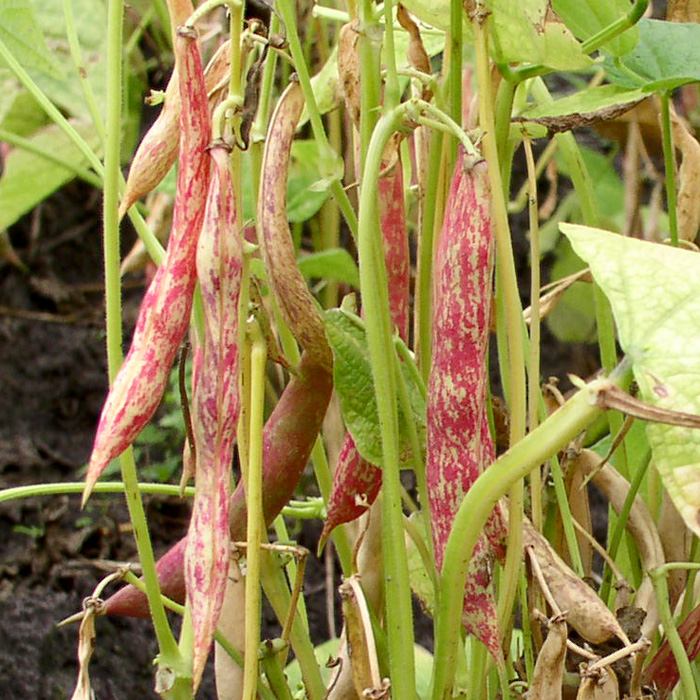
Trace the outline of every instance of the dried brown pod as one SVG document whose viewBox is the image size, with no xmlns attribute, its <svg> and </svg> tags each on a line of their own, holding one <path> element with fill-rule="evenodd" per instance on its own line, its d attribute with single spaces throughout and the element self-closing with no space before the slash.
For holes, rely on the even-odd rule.
<svg viewBox="0 0 700 700">
<path fill-rule="evenodd" d="M 562 700 L 562 686 L 567 648 L 568 630 L 564 615 L 557 615 L 548 622 L 548 631 L 546 639 L 538 655 L 531 684 L 525 696 L 525 700 Z"/>
<path fill-rule="evenodd" d="M 340 81 L 340 90 L 349 114 L 354 124 L 359 127 L 361 103 L 360 92 L 360 74 L 358 48 L 359 34 L 359 20 L 355 20 L 344 25 L 341 29 L 338 44 L 338 66 Z"/>
<path fill-rule="evenodd" d="M 590 586 L 577 576 L 559 556 L 544 537 L 536 531 L 529 521 L 525 520 L 523 526 L 523 545 L 528 548 L 536 558 L 549 591 L 560 610 L 566 614 L 567 621 L 584 639 L 593 644 L 601 644 L 615 636 L 627 644 L 627 638 L 614 615 Z"/>
</svg>

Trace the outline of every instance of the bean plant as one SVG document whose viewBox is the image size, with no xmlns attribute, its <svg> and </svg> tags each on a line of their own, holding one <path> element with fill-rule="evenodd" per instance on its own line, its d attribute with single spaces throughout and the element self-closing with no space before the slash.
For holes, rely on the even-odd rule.
<svg viewBox="0 0 700 700">
<path fill-rule="evenodd" d="M 89 662 L 103 615 L 150 616 L 157 640 L 154 688 L 165 699 L 195 698 L 210 654 L 215 653 L 219 699 L 485 698 L 698 698 L 700 623 L 695 578 L 700 562 L 700 335 L 700 259 L 695 242 L 700 224 L 700 145 L 695 136 L 700 59 L 700 17 L 694 3 L 615 0 L 413 0 L 244 3 L 240 0 L 160 0 L 136 5 L 141 21 L 126 25 L 124 0 L 107 0 L 101 26 L 85 27 L 77 0 L 35 6 L 27 0 L 0 9 L 2 69 L 18 94 L 32 96 L 52 126 L 23 134 L 0 109 L 0 139 L 13 146 L 0 187 L 7 226 L 71 176 L 103 189 L 106 331 L 110 384 L 83 483 L 6 490 L 0 500 L 51 492 L 123 492 L 133 526 L 142 578 L 123 567 L 102 582 L 80 615 L 76 700 L 91 697 Z M 180 488 L 140 483 L 131 445 L 157 411 L 182 345 L 190 348 L 192 374 L 180 385 L 185 426 Z M 330 546 L 340 569 L 343 628 L 339 638 L 313 649 L 302 592 L 308 551 L 289 541 L 287 525 L 293 518 L 320 518 L 318 551 Z M 174 64 L 158 116 L 131 154 L 135 82 L 128 70 L 145 30 Z M 128 215 L 157 270 L 146 291 L 126 357 L 122 351 L 120 224 Z M 149 488 L 193 498 L 188 536 L 155 562 L 142 500 Z M 570 390 L 542 375 L 542 337 L 597 343 L 598 371 L 586 377 L 569 375 Z M 154 190 L 162 192 L 175 167 L 172 225 L 164 248 L 153 229 Z M 7 190 L 34 168 L 50 168 L 51 183 L 16 202 Z M 588 481 L 608 500 L 607 538 L 594 538 Z M 59 11 L 68 55 L 56 58 L 42 13 Z M 415 602 L 435 623 L 431 651 L 415 643 Z M 263 595 L 279 617 L 281 637 L 264 640 L 260 621 Z M 97 31 L 107 50 L 96 69 L 84 60 Z M 529 275 L 517 277 L 514 243 L 526 241 Z M 312 468 L 320 498 L 298 491 L 306 467 Z M 117 458 L 122 480 L 100 479 Z M 183 615 L 177 639 L 165 608 Z M 57 87 L 62 80 L 78 94 L 71 104 Z M 118 577 L 127 583 L 109 596 L 102 591 Z M 332 669 L 318 659 L 331 648 Z M 51 134 L 66 152 L 57 158 Z"/>
</svg>

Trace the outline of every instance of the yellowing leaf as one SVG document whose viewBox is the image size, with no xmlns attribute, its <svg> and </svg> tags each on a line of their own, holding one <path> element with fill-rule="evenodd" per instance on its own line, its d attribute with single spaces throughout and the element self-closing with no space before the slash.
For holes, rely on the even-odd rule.
<svg viewBox="0 0 700 700">
<path fill-rule="evenodd" d="M 617 324 L 620 344 L 632 363 L 635 378 L 645 401 L 661 408 L 700 415 L 700 254 L 690 251 L 624 237 L 594 228 L 570 224 L 560 224 L 561 231 L 569 238 L 576 253 L 588 263 L 596 280 L 610 300 Z M 679 426 L 650 422 L 647 432 L 655 463 L 665 487 L 689 528 L 700 536 L 700 431 Z"/>
</svg>

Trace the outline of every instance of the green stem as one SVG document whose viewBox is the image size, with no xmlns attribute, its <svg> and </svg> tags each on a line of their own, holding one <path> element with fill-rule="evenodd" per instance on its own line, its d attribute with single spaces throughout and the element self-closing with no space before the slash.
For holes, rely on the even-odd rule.
<svg viewBox="0 0 700 700">
<path fill-rule="evenodd" d="M 360 95 L 361 105 L 359 130 L 360 134 L 359 152 L 360 172 L 363 177 L 369 144 L 378 118 L 381 99 L 380 51 L 381 47 L 381 29 L 374 13 L 374 3 L 369 0 L 360 0 L 358 14 L 360 22 L 358 33 L 358 49 L 360 69 Z"/>
<path fill-rule="evenodd" d="M 461 0 L 450 0 L 449 58 L 448 81 L 450 116 L 455 123 L 462 124 L 462 64 L 463 42 L 463 8 Z M 450 163 L 454 164 L 456 160 L 456 149 L 452 143 Z"/>
<path fill-rule="evenodd" d="M 105 144 L 105 132 L 104 125 L 91 84 L 88 78 L 76 29 L 72 5 L 72 0 L 63 0 L 63 10 L 66 23 L 67 37 L 72 58 L 78 74 L 80 84 L 95 128 L 102 144 Z"/>
<path fill-rule="evenodd" d="M 674 623 L 669 603 L 669 595 L 666 577 L 667 567 L 660 567 L 649 572 L 652 580 L 656 596 L 661 621 L 667 640 L 675 658 L 679 673 L 683 700 L 699 700 L 690 662 L 684 644 Z"/>
<path fill-rule="evenodd" d="M 582 49 L 585 53 L 589 54 L 596 50 L 611 40 L 636 24 L 643 17 L 650 0 L 636 0 L 633 6 L 625 16 L 620 18 L 591 37 L 582 44 Z"/>
<path fill-rule="evenodd" d="M 295 655 L 299 662 L 307 697 L 311 700 L 322 700 L 326 695 L 326 690 L 314 652 L 313 645 L 308 631 L 297 611 L 294 616 L 290 636 L 290 642 Z M 291 595 L 284 576 L 278 557 L 269 551 L 263 551 L 261 565 L 261 580 L 265 594 L 281 624 L 286 620 L 291 602 Z"/>
<path fill-rule="evenodd" d="M 376 234 L 378 223 L 376 191 L 384 148 L 390 138 L 400 125 L 404 116 L 411 105 L 404 103 L 381 117 L 374 131 L 368 148 L 360 194 L 358 245 L 360 275 L 368 343 L 372 367 L 382 439 L 383 490 L 382 507 L 382 557 L 385 588 L 386 620 L 392 693 L 394 697 L 410 700 L 415 697 L 414 657 L 413 646 L 414 642 L 411 597 L 406 552 L 403 543 L 403 519 L 401 507 L 401 485 L 399 471 L 397 402 L 394 366 L 396 361 L 390 319 L 386 272 L 381 240 Z"/>
<path fill-rule="evenodd" d="M 262 499 L 263 443 L 265 372 L 267 353 L 267 346 L 257 321 L 253 320 L 249 325 L 251 349 L 250 396 L 250 417 L 247 468 L 245 478 L 247 513 L 247 543 L 246 558 L 247 570 L 245 582 L 245 649 L 257 649 L 260 642 L 261 578 L 261 555 L 260 544 L 264 531 L 264 523 Z M 258 673 L 258 658 L 256 654 L 247 654 L 244 667 L 243 700 L 251 700 L 255 699 Z"/>
<path fill-rule="evenodd" d="M 399 104 L 400 100 L 400 90 L 397 72 L 396 57 L 394 37 L 393 0 L 385 0 L 384 5 L 384 16 L 385 20 L 384 29 L 384 53 L 386 69 L 386 83 L 384 93 L 384 110 L 391 110 Z"/>
<path fill-rule="evenodd" d="M 318 145 L 322 163 L 332 164 L 337 162 L 337 156 L 330 146 L 316 101 L 310 79 L 297 29 L 296 14 L 296 4 L 289 0 L 278 0 L 276 6 L 281 16 L 286 28 L 290 51 L 306 103 L 307 110 L 315 139 Z M 340 209 L 353 236 L 357 237 L 357 217 L 348 196 L 339 179 L 333 178 L 330 184 L 329 188 Z"/>
<path fill-rule="evenodd" d="M 662 137 L 666 182 L 666 189 L 670 237 L 672 246 L 678 246 L 679 240 L 677 211 L 676 192 L 675 155 L 673 142 L 670 109 L 671 91 L 665 91 L 660 94 L 661 104 Z"/>
<path fill-rule="evenodd" d="M 109 375 L 111 384 L 122 362 L 121 292 L 119 268 L 119 227 L 118 216 L 120 172 L 120 141 L 122 62 L 121 58 L 123 11 L 123 0 L 110 0 L 108 4 L 107 48 L 107 88 L 103 215 L 104 225 L 104 253 L 107 347 Z M 143 572 L 149 606 L 160 650 L 159 665 L 176 669 L 176 677 L 184 670 L 176 642 L 169 625 L 161 599 L 153 551 L 149 537 L 147 523 L 139 489 L 132 448 L 124 452 L 120 459 L 125 494 Z M 178 688 L 183 684 L 177 681 L 173 689 L 175 698 L 179 696 Z"/>
<path fill-rule="evenodd" d="M 519 295 L 505 197 L 500 172 L 491 89 L 490 63 L 486 27 L 480 11 L 473 23 L 479 91 L 479 114 L 480 126 L 484 133 L 482 144 L 488 167 L 491 188 L 496 247 L 497 294 L 502 298 L 506 324 L 506 347 L 499 345 L 499 355 L 508 354 L 508 385 L 506 393 L 509 401 L 510 415 L 510 445 L 514 445 L 526 435 L 526 394 L 524 339 L 521 301 Z M 524 498 L 523 482 L 514 482 L 509 493 L 509 523 L 507 543 L 507 552 L 498 600 L 498 618 L 501 625 L 510 618 L 516 595 L 522 556 L 522 517 Z"/>
<path fill-rule="evenodd" d="M 61 494 L 82 494 L 85 486 L 84 482 L 62 482 L 56 483 L 28 485 L 0 490 L 0 503 L 16 499 Z M 179 496 L 181 492 L 179 486 L 170 484 L 148 483 L 139 483 L 138 488 L 141 493 L 175 496 Z M 123 482 L 97 482 L 92 489 L 94 493 L 123 493 L 125 488 Z M 187 487 L 184 494 L 191 498 L 194 494 L 194 487 Z"/>
<path fill-rule="evenodd" d="M 435 235 L 438 192 L 439 188 L 443 146 L 443 134 L 435 131 L 431 136 L 428 162 L 427 179 L 423 204 L 418 254 L 417 275 L 415 290 L 415 303 L 417 308 L 415 326 L 417 357 L 423 379 L 427 381 L 429 374 L 431 362 L 432 293 L 432 266 Z"/>
<path fill-rule="evenodd" d="M 441 595 L 436 617 L 437 628 L 433 675 L 433 700 L 450 700 L 458 646 L 462 604 L 467 575 L 474 547 L 496 503 L 516 481 L 520 480 L 563 448 L 603 412 L 597 405 L 597 398 L 600 392 L 620 381 L 626 369 L 626 364 L 612 378 L 595 380 L 579 391 L 536 429 L 511 448 L 479 476 L 463 500 L 455 519 L 446 547 L 441 579 Z"/>
</svg>

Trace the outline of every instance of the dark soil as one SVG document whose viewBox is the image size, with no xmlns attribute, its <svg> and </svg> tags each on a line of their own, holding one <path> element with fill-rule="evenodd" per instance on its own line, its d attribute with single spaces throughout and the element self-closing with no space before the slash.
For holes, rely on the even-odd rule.
<svg viewBox="0 0 700 700">
<path fill-rule="evenodd" d="M 107 390 L 104 340 L 100 195 L 76 182 L 52 197 L 10 231 L 11 244 L 28 270 L 22 271 L 0 259 L 0 489 L 35 483 L 79 481 L 89 454 L 97 421 Z M 88 596 L 105 573 L 105 562 L 135 561 L 136 555 L 128 518 L 121 496 L 95 496 L 83 512 L 77 495 L 14 500 L 0 505 L 0 699 L 58 700 L 71 697 L 77 676 L 77 625 L 57 629 L 56 622 L 80 610 L 83 597 Z M 157 650 L 149 620 L 101 617 L 97 622 L 97 646 L 89 671 L 96 694 L 101 700 L 157 697 L 152 689 L 152 660 Z M 161 553 L 186 532 L 189 509 L 180 499 L 148 497 L 146 503 L 156 553 Z M 329 638 L 324 564 L 312 557 L 307 569 L 305 596 L 315 643 Z M 572 371 L 584 376 L 588 373 L 588 351 L 546 344 L 544 376 Z M 143 289 L 143 280 L 134 280 L 124 297 L 125 343 L 133 324 Z M 314 551 L 318 533 L 315 525 L 306 523 L 298 536 L 299 542 Z M 197 697 L 205 699 L 216 697 L 210 670 Z M 430 647 L 431 622 L 419 622 L 418 638 Z M 271 614 L 265 613 L 268 635 L 277 634 Z M 134 238 L 127 230 L 122 245 L 126 253 Z M 518 257 L 524 272 L 527 254 L 523 248 Z"/>
</svg>

